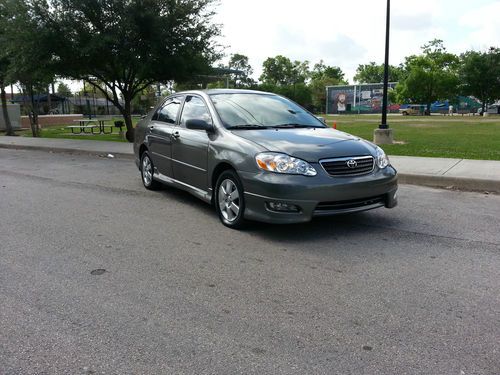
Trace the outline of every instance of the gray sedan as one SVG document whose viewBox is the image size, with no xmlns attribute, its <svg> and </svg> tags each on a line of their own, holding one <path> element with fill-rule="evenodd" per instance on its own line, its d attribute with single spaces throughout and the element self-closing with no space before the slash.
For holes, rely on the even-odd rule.
<svg viewBox="0 0 500 375">
<path fill-rule="evenodd" d="M 313 217 L 362 211 L 382 207 L 393 208 L 397 203 L 397 174 L 382 149 L 365 140 L 327 127 L 322 121 L 292 101 L 275 94 L 248 90 L 210 90 L 177 93 L 168 97 L 138 123 L 135 134 L 134 151 L 144 186 L 148 189 L 156 189 L 165 184 L 180 188 L 214 205 L 223 224 L 233 228 L 241 227 L 247 219 L 273 223 L 296 223 L 310 221 Z"/>
</svg>

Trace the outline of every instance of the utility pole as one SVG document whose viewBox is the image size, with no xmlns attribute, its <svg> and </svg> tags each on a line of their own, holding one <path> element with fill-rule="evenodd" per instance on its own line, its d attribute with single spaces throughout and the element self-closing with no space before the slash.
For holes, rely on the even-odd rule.
<svg viewBox="0 0 500 375">
<path fill-rule="evenodd" d="M 384 79 L 383 93 L 382 114 L 382 119 L 381 123 L 374 133 L 374 142 L 377 144 L 393 144 L 393 131 L 389 127 L 387 123 L 388 95 L 389 67 L 389 56 L 390 34 L 390 0 L 387 0 L 386 26 L 385 49 Z"/>
</svg>

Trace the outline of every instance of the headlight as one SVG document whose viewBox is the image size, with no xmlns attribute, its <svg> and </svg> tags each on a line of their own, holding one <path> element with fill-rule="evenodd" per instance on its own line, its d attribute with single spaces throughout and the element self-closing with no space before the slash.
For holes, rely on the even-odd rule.
<svg viewBox="0 0 500 375">
<path fill-rule="evenodd" d="M 389 164 L 390 163 L 388 158 L 384 151 L 379 147 L 377 145 L 376 152 L 376 158 L 377 164 L 380 169 L 382 169 L 386 168 Z"/>
<path fill-rule="evenodd" d="M 315 169 L 307 162 L 300 159 L 294 158 L 285 154 L 268 152 L 256 154 L 255 160 L 259 168 L 268 171 L 286 174 L 293 174 L 309 176 L 315 176 L 317 173 Z"/>
</svg>

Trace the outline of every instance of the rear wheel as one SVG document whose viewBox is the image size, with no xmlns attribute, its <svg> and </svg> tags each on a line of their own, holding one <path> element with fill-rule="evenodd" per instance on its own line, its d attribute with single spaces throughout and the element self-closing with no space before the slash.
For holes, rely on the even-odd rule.
<svg viewBox="0 0 500 375">
<path fill-rule="evenodd" d="M 155 181 L 153 177 L 154 171 L 154 166 L 149 154 L 146 150 L 141 157 L 141 161 L 140 166 L 141 164 L 140 172 L 141 170 L 141 179 L 145 188 L 151 190 L 156 190 L 160 188 L 161 184 L 157 181 Z"/>
<path fill-rule="evenodd" d="M 219 177 L 216 185 L 215 206 L 221 222 L 226 226 L 232 228 L 240 228 L 244 226 L 246 222 L 244 216 L 245 205 L 242 185 L 238 176 L 233 170 L 226 170 Z"/>
</svg>

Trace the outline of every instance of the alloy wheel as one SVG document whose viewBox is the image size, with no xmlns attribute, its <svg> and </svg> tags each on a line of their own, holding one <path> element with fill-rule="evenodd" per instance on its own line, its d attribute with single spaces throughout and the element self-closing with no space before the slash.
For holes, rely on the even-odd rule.
<svg viewBox="0 0 500 375">
<path fill-rule="evenodd" d="M 221 213 L 225 220 L 231 223 L 236 220 L 240 211 L 240 196 L 236 184 L 230 179 L 226 179 L 219 185 L 218 198 L 218 202 Z"/>
</svg>

